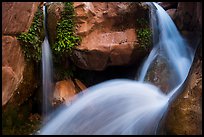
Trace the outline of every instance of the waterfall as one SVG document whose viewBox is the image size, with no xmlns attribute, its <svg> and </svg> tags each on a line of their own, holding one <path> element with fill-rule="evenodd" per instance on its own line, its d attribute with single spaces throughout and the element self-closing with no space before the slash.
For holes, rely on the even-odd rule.
<svg viewBox="0 0 204 137">
<path fill-rule="evenodd" d="M 141 68 L 141 69 L 138 81 L 134 80 L 118 79 L 107 81 L 91 87 L 79 94 L 72 103 L 72 104 L 66 107 L 58 109 L 55 113 L 55 117 L 46 124 L 41 130 L 40 134 L 107 134 L 140 134 L 145 135 L 157 134 L 158 127 L 164 115 L 168 108 L 170 100 L 179 91 L 188 75 L 193 59 L 195 51 L 189 47 L 183 38 L 182 38 L 173 22 L 169 16 L 157 3 L 153 3 L 154 8 L 156 8 L 155 12 L 156 20 L 152 21 L 152 27 L 158 27 L 155 32 L 159 31 L 158 40 L 154 40 L 154 46 L 149 56 Z M 146 79 L 148 73 L 152 64 L 163 59 L 169 69 L 173 70 L 175 79 L 171 81 L 175 84 L 170 84 L 171 86 L 167 95 L 163 93 L 161 89 Z"/>
<path fill-rule="evenodd" d="M 192 64 L 195 52 L 195 49 L 191 49 L 187 42 L 185 41 L 179 33 L 174 23 L 171 18 L 166 12 L 163 8 L 156 3 L 152 3 L 156 6 L 151 9 L 158 9 L 155 11 L 157 18 L 156 23 L 151 23 L 154 25 L 151 27 L 155 28 L 159 26 L 158 30 L 159 32 L 159 41 L 154 43 L 153 42 L 154 47 L 150 53 L 150 54 L 141 69 L 140 75 L 138 80 L 141 81 L 145 81 L 145 77 L 147 74 L 149 68 L 150 70 L 150 65 L 154 63 L 156 59 L 161 58 L 165 59 L 166 62 L 169 67 L 174 73 L 172 73 L 171 77 L 172 77 L 171 81 L 168 82 L 170 83 L 174 83 L 169 92 L 168 91 L 168 96 L 170 99 L 173 95 L 183 84 L 188 75 L 191 65 Z"/>
<path fill-rule="evenodd" d="M 44 4 L 43 8 L 44 22 L 44 26 L 45 36 L 44 40 L 42 44 L 42 74 L 43 79 L 42 83 L 43 87 L 43 106 L 42 110 L 44 122 L 42 123 L 46 123 L 48 120 L 48 114 L 50 113 L 51 107 L 51 103 L 53 91 L 52 83 L 53 75 L 53 71 L 52 56 L 50 47 L 48 39 L 46 23 L 46 5 Z"/>
</svg>

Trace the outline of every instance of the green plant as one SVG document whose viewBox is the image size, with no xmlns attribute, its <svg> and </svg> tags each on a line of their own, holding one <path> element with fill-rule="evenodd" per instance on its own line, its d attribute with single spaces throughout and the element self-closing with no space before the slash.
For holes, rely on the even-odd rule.
<svg viewBox="0 0 204 137">
<path fill-rule="evenodd" d="M 43 28 L 43 12 L 41 8 L 39 6 L 38 9 L 34 16 L 33 22 L 30 28 L 29 28 L 28 32 L 24 32 L 20 34 L 17 38 L 20 42 L 20 44 L 23 49 L 23 51 L 27 60 L 32 60 L 36 62 L 39 62 L 41 59 L 41 55 L 42 51 L 41 50 L 41 46 L 43 38 L 42 36 Z"/>
<path fill-rule="evenodd" d="M 137 36 L 141 47 L 145 49 L 145 50 L 149 50 L 148 49 L 151 45 L 152 41 L 151 38 L 151 32 L 149 28 L 141 28 L 137 30 Z"/>
<path fill-rule="evenodd" d="M 75 23 L 74 22 L 74 10 L 73 3 L 71 2 L 65 2 L 64 5 L 65 5 L 64 10 L 62 13 L 62 17 L 60 21 L 57 24 L 57 36 L 56 41 L 52 48 L 56 56 L 63 57 L 61 56 L 66 56 L 70 55 L 74 46 L 79 45 L 80 41 L 80 39 L 79 37 L 75 35 L 74 28 Z"/>
<path fill-rule="evenodd" d="M 148 50 L 152 44 L 152 34 L 151 30 L 149 26 L 149 24 L 147 20 L 143 18 L 138 19 L 136 20 L 137 24 L 136 23 L 137 28 L 136 30 L 138 39 L 140 46 L 146 50 Z"/>
</svg>

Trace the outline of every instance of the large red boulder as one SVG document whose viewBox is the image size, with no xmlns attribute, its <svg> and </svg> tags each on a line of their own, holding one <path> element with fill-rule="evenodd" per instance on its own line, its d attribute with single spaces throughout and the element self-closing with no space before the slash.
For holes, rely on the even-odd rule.
<svg viewBox="0 0 204 137">
<path fill-rule="evenodd" d="M 90 70 L 95 70 L 99 71 L 103 70 L 109 66 L 118 66 L 129 65 L 134 63 L 142 59 L 141 56 L 144 56 L 146 52 L 140 46 L 138 42 L 135 24 L 136 24 L 136 19 L 140 17 L 145 17 L 145 15 L 148 15 L 148 10 L 145 6 L 138 3 L 134 4 L 130 2 L 92 2 L 75 2 L 74 4 L 76 16 L 76 25 L 77 29 L 76 32 L 82 39 L 81 44 L 74 49 L 71 57 L 74 63 L 79 67 L 83 69 Z"/>
<path fill-rule="evenodd" d="M 3 17 L 2 24 L 2 33 L 5 35 L 14 35 L 19 34 L 23 32 L 27 32 L 31 25 L 33 20 L 34 15 L 37 10 L 38 6 L 39 6 L 40 2 L 3 2 L 2 5 L 2 19 Z"/>
</svg>

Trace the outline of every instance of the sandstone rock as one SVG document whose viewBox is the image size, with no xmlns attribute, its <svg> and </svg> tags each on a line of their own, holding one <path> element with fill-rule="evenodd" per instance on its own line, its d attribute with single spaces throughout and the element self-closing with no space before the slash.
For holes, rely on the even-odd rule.
<svg viewBox="0 0 204 137">
<path fill-rule="evenodd" d="M 74 79 L 76 86 L 77 86 L 79 87 L 79 91 L 78 92 L 82 91 L 86 89 L 86 87 L 80 80 L 76 79 Z"/>
<path fill-rule="evenodd" d="M 19 34 L 23 32 L 27 32 L 29 29 L 32 23 L 34 15 L 37 10 L 37 8 L 40 3 L 41 2 L 3 2 L 2 5 L 2 19 L 3 17 L 2 24 L 2 33 L 5 35 L 10 35 Z"/>
<path fill-rule="evenodd" d="M 178 3 L 178 7 L 177 9 L 175 22 L 181 31 L 182 30 L 191 31 L 198 30 L 202 29 L 202 3 L 200 2 L 180 2 Z"/>
<path fill-rule="evenodd" d="M 136 61 L 139 61 L 137 57 L 141 56 L 141 50 L 138 43 L 136 31 L 135 24 L 136 19 L 139 15 L 142 16 L 148 15 L 148 10 L 138 5 L 137 3 L 134 9 L 131 2 L 112 2 L 108 3 L 104 2 L 105 3 L 97 2 L 90 2 L 82 3 L 78 2 L 74 4 L 76 15 L 76 24 L 77 28 L 76 32 L 82 39 L 80 46 L 77 46 L 73 51 L 72 59 L 75 64 L 79 67 L 83 69 L 90 70 L 96 70 L 100 71 L 104 69 L 109 66 L 114 66 L 129 65 Z"/>
<path fill-rule="evenodd" d="M 194 63 L 192 67 L 191 73 L 190 73 L 188 81 L 187 81 L 185 90 L 182 93 L 173 103 L 170 107 L 168 114 L 167 112 L 166 124 L 165 122 L 166 130 L 167 134 L 182 135 L 202 135 L 202 59 L 197 59 Z"/>
<path fill-rule="evenodd" d="M 185 38 L 186 38 L 193 48 L 197 47 L 197 46 L 202 40 L 202 3 L 200 2 L 179 2 L 175 17 L 175 23 Z"/>
<path fill-rule="evenodd" d="M 176 14 L 176 9 L 169 9 L 166 11 L 174 22 Z"/>
<path fill-rule="evenodd" d="M 164 10 L 172 9 L 173 8 L 177 8 L 178 2 L 159 2 L 158 4 L 164 8 Z"/>
<path fill-rule="evenodd" d="M 18 86 L 19 86 L 20 82 L 22 82 L 23 76 L 23 72 L 25 68 L 25 63 L 24 56 L 22 52 L 21 48 L 18 41 L 17 41 L 16 37 L 7 36 L 3 36 L 2 39 L 2 74 L 3 72 L 2 79 L 2 105 L 5 105 L 9 100 Z"/>
<path fill-rule="evenodd" d="M 16 76 L 14 72 L 11 67 L 2 67 L 2 105 L 5 105 L 9 100 L 13 94 L 13 93 L 16 89 L 18 85 L 18 81 Z"/>
<path fill-rule="evenodd" d="M 64 7 L 63 3 L 59 2 L 54 2 L 56 3 L 53 3 L 49 5 L 48 4 L 47 13 L 47 24 L 49 39 L 51 41 L 49 41 L 51 45 L 53 45 L 55 41 L 57 35 L 56 26 L 57 28 L 57 23 L 61 18 L 61 13 L 64 9 Z"/>
<path fill-rule="evenodd" d="M 53 106 L 59 105 L 60 102 L 60 104 L 63 103 L 70 103 L 74 98 L 77 93 L 85 89 L 86 89 L 86 87 L 83 83 L 76 79 L 73 81 L 70 79 L 66 80 L 60 81 L 56 83 L 54 92 L 53 97 L 54 97 Z"/>
</svg>

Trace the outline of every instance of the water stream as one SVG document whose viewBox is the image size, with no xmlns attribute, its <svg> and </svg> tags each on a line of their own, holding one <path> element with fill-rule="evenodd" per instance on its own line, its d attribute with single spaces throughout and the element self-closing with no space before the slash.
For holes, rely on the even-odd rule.
<svg viewBox="0 0 204 137">
<path fill-rule="evenodd" d="M 44 21 L 44 25 L 45 37 L 42 46 L 42 68 L 43 82 L 42 80 L 43 88 L 43 109 L 42 107 L 43 119 L 44 119 L 43 121 L 44 125 L 48 120 L 49 119 L 48 117 L 52 107 L 51 108 L 51 103 L 53 91 L 53 69 L 52 56 L 50 47 L 48 39 L 46 24 L 46 7 L 44 4 L 43 9 Z"/>
<path fill-rule="evenodd" d="M 157 20 L 152 21 L 152 27 L 158 27 L 159 34 L 158 34 L 158 40 L 154 40 L 154 47 L 146 60 L 140 70 L 138 80 L 117 79 L 104 82 L 89 88 L 85 90 L 83 94 L 81 92 L 72 104 L 66 107 L 60 108 L 55 112 L 55 116 L 41 129 L 40 134 L 107 134 L 157 134 L 158 127 L 161 120 L 168 108 L 169 102 L 172 98 L 176 98 L 178 93 L 179 93 L 184 82 L 188 75 L 195 54 L 195 50 L 190 48 L 186 42 L 179 33 L 174 23 L 164 9 L 156 3 L 153 3 L 154 11 Z M 157 87 L 152 81 L 148 81 L 147 76 L 150 71 L 152 64 L 156 64 L 157 67 L 162 59 L 173 78 L 174 79 L 168 78 L 171 79 L 164 84 L 169 84 L 168 91 L 166 95 L 162 92 L 162 88 Z M 156 75 L 155 78 L 159 78 Z M 161 79 L 166 77 L 160 77 Z"/>
</svg>

